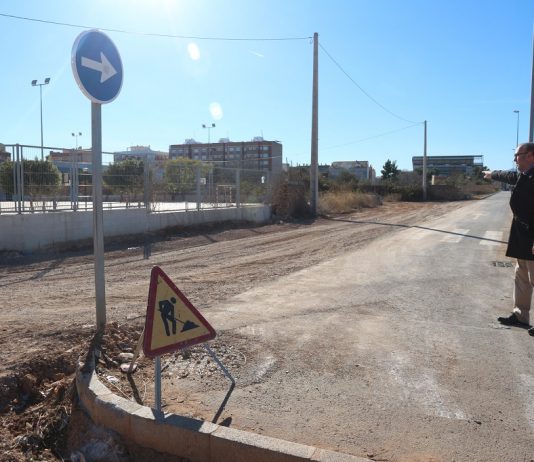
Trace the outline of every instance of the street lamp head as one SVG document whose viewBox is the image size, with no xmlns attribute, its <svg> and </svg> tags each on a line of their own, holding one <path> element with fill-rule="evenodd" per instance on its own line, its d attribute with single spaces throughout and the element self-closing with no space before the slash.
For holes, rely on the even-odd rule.
<svg viewBox="0 0 534 462">
<path fill-rule="evenodd" d="M 36 86 L 37 84 L 37 80 L 32 80 L 31 84 L 32 86 Z"/>
<path fill-rule="evenodd" d="M 50 80 L 50 78 L 45 78 L 44 84 L 47 85 L 45 84 L 49 84 Z"/>
<path fill-rule="evenodd" d="M 517 110 L 512 111 L 515 113 L 519 113 L 521 111 Z"/>
</svg>

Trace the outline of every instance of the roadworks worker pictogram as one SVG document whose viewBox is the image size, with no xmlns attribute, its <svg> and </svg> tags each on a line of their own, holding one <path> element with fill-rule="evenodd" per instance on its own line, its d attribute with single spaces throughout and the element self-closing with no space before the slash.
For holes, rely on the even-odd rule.
<svg viewBox="0 0 534 462">
<path fill-rule="evenodd" d="M 145 324 L 145 332 L 143 342 L 143 352 L 148 357 L 153 357 L 213 339 L 216 335 L 215 331 L 200 313 L 180 291 L 163 271 L 156 266 L 152 269 L 147 308 L 147 314 Z"/>
<path fill-rule="evenodd" d="M 166 335 L 170 337 L 169 321 L 172 325 L 172 334 L 175 335 L 177 327 L 177 321 L 183 325 L 181 332 L 185 332 L 185 331 L 199 327 L 198 325 L 193 322 L 188 320 L 184 322 L 176 318 L 175 317 L 175 310 L 174 305 L 176 302 L 176 298 L 173 297 L 169 300 L 165 300 L 159 301 L 159 309 L 161 316 L 165 329 Z"/>
</svg>

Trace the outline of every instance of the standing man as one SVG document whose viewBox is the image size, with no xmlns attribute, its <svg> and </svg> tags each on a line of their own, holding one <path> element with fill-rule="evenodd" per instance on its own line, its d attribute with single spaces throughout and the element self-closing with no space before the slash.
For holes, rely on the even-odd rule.
<svg viewBox="0 0 534 462">
<path fill-rule="evenodd" d="M 507 317 L 498 317 L 498 321 L 504 325 L 511 326 L 530 327 L 530 311 L 534 282 L 534 143 L 523 143 L 516 148 L 514 159 L 518 171 L 484 171 L 484 178 L 491 179 L 514 185 L 510 200 L 510 207 L 513 213 L 513 220 L 511 226 L 506 255 L 517 259 L 515 274 L 513 298 L 514 306 L 511 315 Z M 534 326 L 527 331 L 534 337 Z"/>
</svg>

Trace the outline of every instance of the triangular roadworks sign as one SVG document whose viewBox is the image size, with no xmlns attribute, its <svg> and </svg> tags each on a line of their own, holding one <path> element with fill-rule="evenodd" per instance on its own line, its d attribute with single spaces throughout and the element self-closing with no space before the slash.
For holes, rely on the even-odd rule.
<svg viewBox="0 0 534 462">
<path fill-rule="evenodd" d="M 151 272 L 150 286 L 149 291 L 143 343 L 143 349 L 145 356 L 152 358 L 213 339 L 216 335 L 215 331 L 200 313 L 180 291 L 160 267 L 154 266 Z"/>
</svg>

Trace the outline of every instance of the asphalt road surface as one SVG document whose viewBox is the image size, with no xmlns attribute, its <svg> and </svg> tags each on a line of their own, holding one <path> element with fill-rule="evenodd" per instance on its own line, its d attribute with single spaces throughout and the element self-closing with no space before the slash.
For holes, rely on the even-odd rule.
<svg viewBox="0 0 534 462">
<path fill-rule="evenodd" d="M 484 200 L 471 202 L 441 217 L 413 226 L 382 224 L 395 229 L 360 249 L 253 288 L 210 308 L 208 318 L 226 338 L 245 339 L 249 345 L 259 345 L 246 373 L 226 403 L 225 414 L 234 426 L 290 440 L 322 446 L 376 460 L 403 461 L 534 461 L 534 340 L 524 329 L 500 327 L 495 318 L 510 311 L 512 304 L 513 261 L 504 255 L 510 218 L 507 204 L 509 193 L 502 192 Z M 192 386 L 187 390 L 168 381 L 165 394 L 186 397 L 185 402 L 173 409 L 196 407 L 194 414 L 208 418 L 225 394 Z M 347 225 L 360 226 L 354 216 Z"/>
</svg>

